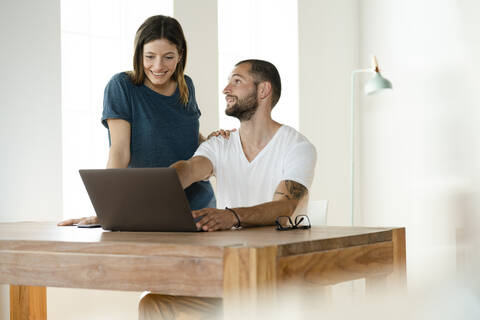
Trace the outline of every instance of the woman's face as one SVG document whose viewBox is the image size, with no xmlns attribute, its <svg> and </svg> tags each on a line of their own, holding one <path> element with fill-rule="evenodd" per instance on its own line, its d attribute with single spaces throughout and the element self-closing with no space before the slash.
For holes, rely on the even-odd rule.
<svg viewBox="0 0 480 320">
<path fill-rule="evenodd" d="M 162 87 L 170 85 L 171 78 L 175 71 L 177 65 L 181 58 L 176 46 L 166 39 L 157 39 L 145 44 L 143 48 L 143 61 L 144 71 L 147 78 L 155 87 Z"/>
</svg>

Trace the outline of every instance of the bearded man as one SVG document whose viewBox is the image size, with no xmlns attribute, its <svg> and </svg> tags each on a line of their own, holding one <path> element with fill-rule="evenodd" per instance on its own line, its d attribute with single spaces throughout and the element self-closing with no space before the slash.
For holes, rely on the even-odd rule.
<svg viewBox="0 0 480 320">
<path fill-rule="evenodd" d="M 240 130 L 231 133 L 230 138 L 216 137 L 203 142 L 190 160 L 175 162 L 172 166 L 177 169 L 182 186 L 186 188 L 193 183 L 207 179 L 212 175 L 216 177 L 217 185 L 217 204 L 220 209 L 209 208 L 193 211 L 193 216 L 198 219 L 197 227 L 205 231 L 211 231 L 242 227 L 273 225 L 277 216 L 292 216 L 307 195 L 313 179 L 316 159 L 315 147 L 301 134 L 292 128 L 274 121 L 271 116 L 272 109 L 278 102 L 281 92 L 281 79 L 275 66 L 266 61 L 252 59 L 238 62 L 230 75 L 228 84 L 223 91 L 227 103 L 226 114 L 240 119 Z"/>
<path fill-rule="evenodd" d="M 275 66 L 266 61 L 252 59 L 237 63 L 223 92 L 227 101 L 226 114 L 240 119 L 240 129 L 230 133 L 229 140 L 219 136 L 203 142 L 190 160 L 176 162 L 172 166 L 177 170 L 182 186 L 186 188 L 194 182 L 205 180 L 212 176 L 216 177 L 217 184 L 216 193 L 218 208 L 207 208 L 191 212 L 197 221 L 197 228 L 206 231 L 210 231 L 266 225 L 274 225 L 278 216 L 293 216 L 306 199 L 313 179 L 316 159 L 315 147 L 301 134 L 292 128 L 274 121 L 271 116 L 272 109 L 278 102 L 281 92 L 281 79 Z M 139 319 L 179 319 L 184 317 L 190 319 L 209 319 L 221 314 L 222 299 L 212 298 L 180 297 L 153 294 L 149 293 L 142 298 L 139 305 Z"/>
</svg>

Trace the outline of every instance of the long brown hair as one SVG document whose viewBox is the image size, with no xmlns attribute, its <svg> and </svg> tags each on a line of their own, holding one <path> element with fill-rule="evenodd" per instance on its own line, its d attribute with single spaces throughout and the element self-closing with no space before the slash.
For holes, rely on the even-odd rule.
<svg viewBox="0 0 480 320">
<path fill-rule="evenodd" d="M 189 91 L 184 76 L 184 71 L 187 60 L 187 46 L 183 31 L 181 26 L 177 20 L 171 17 L 161 15 L 157 15 L 149 18 L 140 26 L 136 33 L 134 44 L 133 71 L 128 72 L 132 82 L 137 85 L 144 84 L 145 76 L 143 65 L 143 48 L 145 44 L 158 39 L 165 39 L 176 46 L 181 58 L 172 77 L 178 84 L 181 102 L 185 105 L 188 103 Z"/>
</svg>

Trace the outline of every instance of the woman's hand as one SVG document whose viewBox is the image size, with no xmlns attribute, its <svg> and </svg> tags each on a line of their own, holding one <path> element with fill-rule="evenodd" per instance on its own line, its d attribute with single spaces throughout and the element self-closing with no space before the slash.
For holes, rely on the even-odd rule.
<svg viewBox="0 0 480 320">
<path fill-rule="evenodd" d="M 89 217 L 85 217 L 77 219 L 70 219 L 62 221 L 57 224 L 57 226 L 67 226 L 80 225 L 97 224 L 99 223 L 98 220 L 97 216 L 91 216 Z"/>
<path fill-rule="evenodd" d="M 229 130 L 225 130 L 221 129 L 213 132 L 208 135 L 207 140 L 213 137 L 221 136 L 226 139 L 230 139 L 229 138 L 231 132 L 235 132 L 237 129 L 236 128 Z"/>
</svg>

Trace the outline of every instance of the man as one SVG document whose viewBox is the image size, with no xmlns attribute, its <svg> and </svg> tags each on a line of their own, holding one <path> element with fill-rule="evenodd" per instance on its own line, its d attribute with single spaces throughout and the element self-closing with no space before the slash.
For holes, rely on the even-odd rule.
<svg viewBox="0 0 480 320">
<path fill-rule="evenodd" d="M 221 137 L 212 138 L 202 144 L 192 158 L 186 161 L 179 161 L 171 166 L 177 169 L 182 185 L 184 189 L 194 182 L 204 180 L 213 175 L 217 178 L 217 195 L 218 207 L 223 209 L 208 208 L 192 212 L 195 217 L 204 216 L 196 225 L 206 231 L 228 229 L 239 224 L 243 227 L 274 224 L 276 216 L 291 216 L 301 201 L 307 194 L 313 179 L 316 156 L 315 148 L 306 138 L 292 128 L 274 121 L 271 116 L 271 111 L 280 98 L 281 90 L 280 76 L 274 65 L 266 61 L 254 60 L 247 60 L 238 63 L 229 78 L 229 82 L 223 91 L 227 101 L 226 114 L 238 118 L 241 124 L 239 131 L 232 132 L 228 140 Z"/>
<path fill-rule="evenodd" d="M 186 161 L 180 161 L 173 164 L 179 174 L 180 182 L 184 188 L 197 181 L 205 180 L 214 175 L 217 182 L 217 204 L 221 209 L 209 208 L 193 211 L 193 216 L 200 219 L 197 223 L 197 227 L 205 231 L 211 231 L 243 227 L 266 225 L 273 225 L 278 216 L 293 216 L 306 199 L 313 179 L 316 156 L 315 148 L 305 137 L 292 128 L 274 121 L 271 116 L 271 111 L 278 101 L 281 93 L 281 83 L 279 73 L 273 64 L 260 60 L 246 60 L 237 63 L 229 78 L 228 84 L 223 91 L 227 101 L 226 114 L 238 118 L 241 124 L 239 130 L 231 133 L 229 139 L 218 137 L 212 138 L 202 143 L 192 158 Z M 150 294 L 142 299 L 139 306 L 140 319 L 168 318 L 187 314 L 190 319 L 200 318 L 218 311 L 221 303 L 219 299 L 204 299 L 188 297 L 174 297 Z"/>
</svg>

